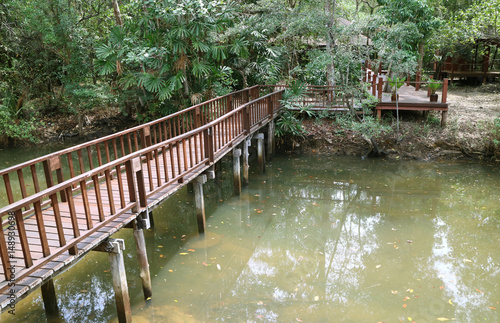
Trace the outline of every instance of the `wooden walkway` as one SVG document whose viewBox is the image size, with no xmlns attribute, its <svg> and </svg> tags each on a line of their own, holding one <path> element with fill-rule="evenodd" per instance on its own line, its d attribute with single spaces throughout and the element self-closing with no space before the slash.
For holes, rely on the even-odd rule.
<svg viewBox="0 0 500 323">
<path fill-rule="evenodd" d="M 272 122 L 279 112 L 283 90 L 259 97 L 260 90 L 257 86 L 214 99 L 153 122 L 61 151 L 0 171 L 9 205 L 0 209 L 3 227 L 0 231 L 0 278 L 0 301 L 2 312 L 10 309 L 15 302 L 42 285 L 42 295 L 46 283 L 94 248 L 102 246 L 110 236 L 125 227 L 136 227 L 148 222 L 149 210 L 188 183 L 194 180 L 217 161 L 258 130 Z M 40 176 L 42 168 L 44 176 Z M 12 188 L 19 185 L 19 189 Z"/>
</svg>

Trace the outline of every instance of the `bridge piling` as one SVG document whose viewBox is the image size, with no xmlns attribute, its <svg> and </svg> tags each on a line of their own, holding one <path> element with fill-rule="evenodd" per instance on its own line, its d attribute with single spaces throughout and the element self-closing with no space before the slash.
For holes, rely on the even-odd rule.
<svg viewBox="0 0 500 323">
<path fill-rule="evenodd" d="M 94 249 L 94 251 L 98 251 L 107 252 L 109 256 L 114 291 L 115 293 L 115 300 L 117 308 L 117 314 L 119 323 L 128 323 L 132 322 L 130 302 L 124 262 L 123 251 L 125 249 L 124 240 L 120 239 L 114 239 L 110 238 Z"/>
<path fill-rule="evenodd" d="M 196 209 L 197 220 L 199 233 L 204 233 L 206 226 L 205 208 L 204 201 L 203 186 L 207 181 L 207 175 L 200 175 L 195 179 L 194 184 L 195 201 Z"/>
<path fill-rule="evenodd" d="M 257 149 L 258 165 L 260 172 L 264 173 L 265 171 L 265 157 L 264 138 L 264 133 L 260 133 L 255 136 L 255 139 L 257 139 Z"/>
<path fill-rule="evenodd" d="M 243 185 L 245 185 L 245 186 L 249 184 L 249 153 L 248 148 L 251 144 L 251 140 L 252 136 L 248 136 L 242 143 L 243 147 Z"/>
<path fill-rule="evenodd" d="M 152 289 L 148 258 L 147 257 L 147 252 L 143 228 L 144 230 L 145 225 L 144 221 L 138 218 L 134 226 L 133 233 L 136 246 L 136 250 L 139 264 L 140 268 L 140 277 L 142 281 L 143 291 L 145 300 L 151 299 L 152 293 Z"/>
<path fill-rule="evenodd" d="M 241 149 L 235 149 L 237 148 L 233 149 L 233 173 L 234 191 L 235 195 L 240 195 L 241 193 L 241 186 L 240 163 L 240 159 L 241 153 L 242 155 Z"/>
<path fill-rule="evenodd" d="M 275 152 L 275 145 L 274 124 L 274 120 L 271 120 L 268 125 L 267 147 L 267 152 L 266 156 L 267 160 L 270 160 L 272 156 Z"/>
<path fill-rule="evenodd" d="M 44 306 L 47 316 L 56 316 L 59 314 L 59 310 L 57 304 L 57 298 L 55 292 L 54 283 L 52 278 L 45 283 L 41 285 L 41 290 Z"/>
</svg>

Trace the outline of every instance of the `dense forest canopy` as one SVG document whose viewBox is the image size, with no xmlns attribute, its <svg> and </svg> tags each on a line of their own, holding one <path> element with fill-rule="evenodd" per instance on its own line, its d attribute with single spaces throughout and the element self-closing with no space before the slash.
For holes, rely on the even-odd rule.
<svg viewBox="0 0 500 323">
<path fill-rule="evenodd" d="M 206 99 L 255 84 L 287 83 L 296 80 L 310 84 L 335 84 L 348 93 L 360 88 L 360 64 L 370 58 L 383 64 L 393 73 L 409 74 L 420 67 L 428 71 L 436 60 L 445 60 L 448 56 L 473 55 L 476 40 L 485 38 L 498 39 L 500 27 L 498 20 L 500 0 L 249 0 L 245 1 L 205 0 L 120 0 L 4 0 L 0 5 L 0 130 L 8 138 L 32 139 L 32 131 L 42 116 L 67 114 L 81 117 L 87 111 L 96 107 L 119 107 L 123 113 L 137 118 L 139 122 L 169 114 Z"/>
</svg>

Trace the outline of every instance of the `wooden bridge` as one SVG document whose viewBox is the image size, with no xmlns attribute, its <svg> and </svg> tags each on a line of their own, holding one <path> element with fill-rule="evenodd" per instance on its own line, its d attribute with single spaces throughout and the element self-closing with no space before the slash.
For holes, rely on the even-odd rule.
<svg viewBox="0 0 500 323">
<path fill-rule="evenodd" d="M 124 227 L 133 228 L 145 298 L 152 295 L 143 231 L 150 225 L 150 210 L 189 182 L 194 186 L 199 231 L 204 232 L 205 220 L 203 197 L 203 184 L 213 173 L 214 163 L 231 151 L 233 156 L 235 188 L 237 194 L 241 191 L 240 156 L 243 156 L 243 181 L 248 183 L 248 147 L 253 136 L 257 141 L 259 167 L 264 167 L 265 140 L 267 136 L 267 153 L 271 154 L 274 144 L 274 118 L 279 114 L 282 89 L 260 97 L 260 92 L 266 89 L 256 86 L 214 99 L 140 126 L 44 156 L 0 171 L 9 205 L 0 209 L 3 228 L 0 232 L 0 257 L 1 261 L 0 302 L 2 311 L 14 310 L 16 302 L 40 286 L 45 306 L 47 312 L 58 311 L 53 279 L 91 250 L 109 252 L 118 313 L 120 322 L 129 322 L 131 318 L 123 258 L 123 241 L 108 238 Z M 243 153 L 236 147 L 243 142 Z M 267 133 L 257 133 L 265 127 Z"/>
</svg>

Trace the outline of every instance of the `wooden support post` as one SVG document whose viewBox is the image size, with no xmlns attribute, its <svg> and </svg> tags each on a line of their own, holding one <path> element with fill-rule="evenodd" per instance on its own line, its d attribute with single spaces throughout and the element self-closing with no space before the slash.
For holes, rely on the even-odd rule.
<svg viewBox="0 0 500 323">
<path fill-rule="evenodd" d="M 45 310 L 47 314 L 47 316 L 56 316 L 59 314 L 59 310 L 57 305 L 57 301 L 53 279 L 51 279 L 41 285 L 41 292 Z"/>
<path fill-rule="evenodd" d="M 447 101 L 447 95 L 449 79 L 447 78 L 446 77 L 443 81 L 442 96 L 442 103 L 446 103 Z"/>
<path fill-rule="evenodd" d="M 154 227 L 154 216 L 152 211 L 148 211 L 149 223 L 149 225 L 151 228 Z"/>
<path fill-rule="evenodd" d="M 207 175 L 200 175 L 195 179 L 194 184 L 195 199 L 196 211 L 198 227 L 200 234 L 205 232 L 206 225 L 205 208 L 204 203 L 203 184 L 207 182 Z"/>
<path fill-rule="evenodd" d="M 274 120 L 271 120 L 268 125 L 268 130 L 267 147 L 266 156 L 268 161 L 270 160 L 272 156 L 275 152 L 275 141 L 274 124 Z"/>
<path fill-rule="evenodd" d="M 262 133 L 260 133 L 255 136 L 255 139 L 257 139 L 257 143 L 258 165 L 259 169 L 263 174 L 265 171 L 265 167 L 264 140 L 264 134 Z"/>
<path fill-rule="evenodd" d="M 442 113 L 441 126 L 444 127 L 446 126 L 447 118 L 448 111 L 442 111 Z"/>
<path fill-rule="evenodd" d="M 241 153 L 242 155 L 241 149 L 233 149 L 233 173 L 234 191 L 235 195 L 240 195 L 241 193 L 241 185 L 240 166 L 240 159 Z"/>
<path fill-rule="evenodd" d="M 251 144 L 251 136 L 248 136 L 243 142 L 243 185 L 245 185 L 245 186 L 249 184 L 249 155 L 248 148 Z"/>
<path fill-rule="evenodd" d="M 376 96 L 377 80 L 377 76 L 375 72 L 372 76 L 372 95 L 375 96 Z"/>
<path fill-rule="evenodd" d="M 130 302 L 124 262 L 123 251 L 125 248 L 123 239 L 114 239 L 110 238 L 94 249 L 94 251 L 108 252 L 111 267 L 111 271 L 116 304 L 117 308 L 118 320 L 119 323 L 128 323 L 132 321 Z"/>
<path fill-rule="evenodd" d="M 378 87 L 377 95 L 378 99 L 381 103 L 382 99 L 383 87 L 383 79 L 384 78 L 380 77 L 378 79 L 377 89 Z"/>
<path fill-rule="evenodd" d="M 152 290 L 150 274 L 146 245 L 143 231 L 145 227 L 145 223 L 141 218 L 136 219 L 136 224 L 133 233 L 135 241 L 138 260 L 140 268 L 140 277 L 142 282 L 144 297 L 147 300 L 151 298 L 152 294 Z"/>
<path fill-rule="evenodd" d="M 214 180 L 215 178 L 215 165 L 210 166 L 207 170 L 206 169 L 204 173 L 207 177 L 207 179 Z"/>
</svg>

